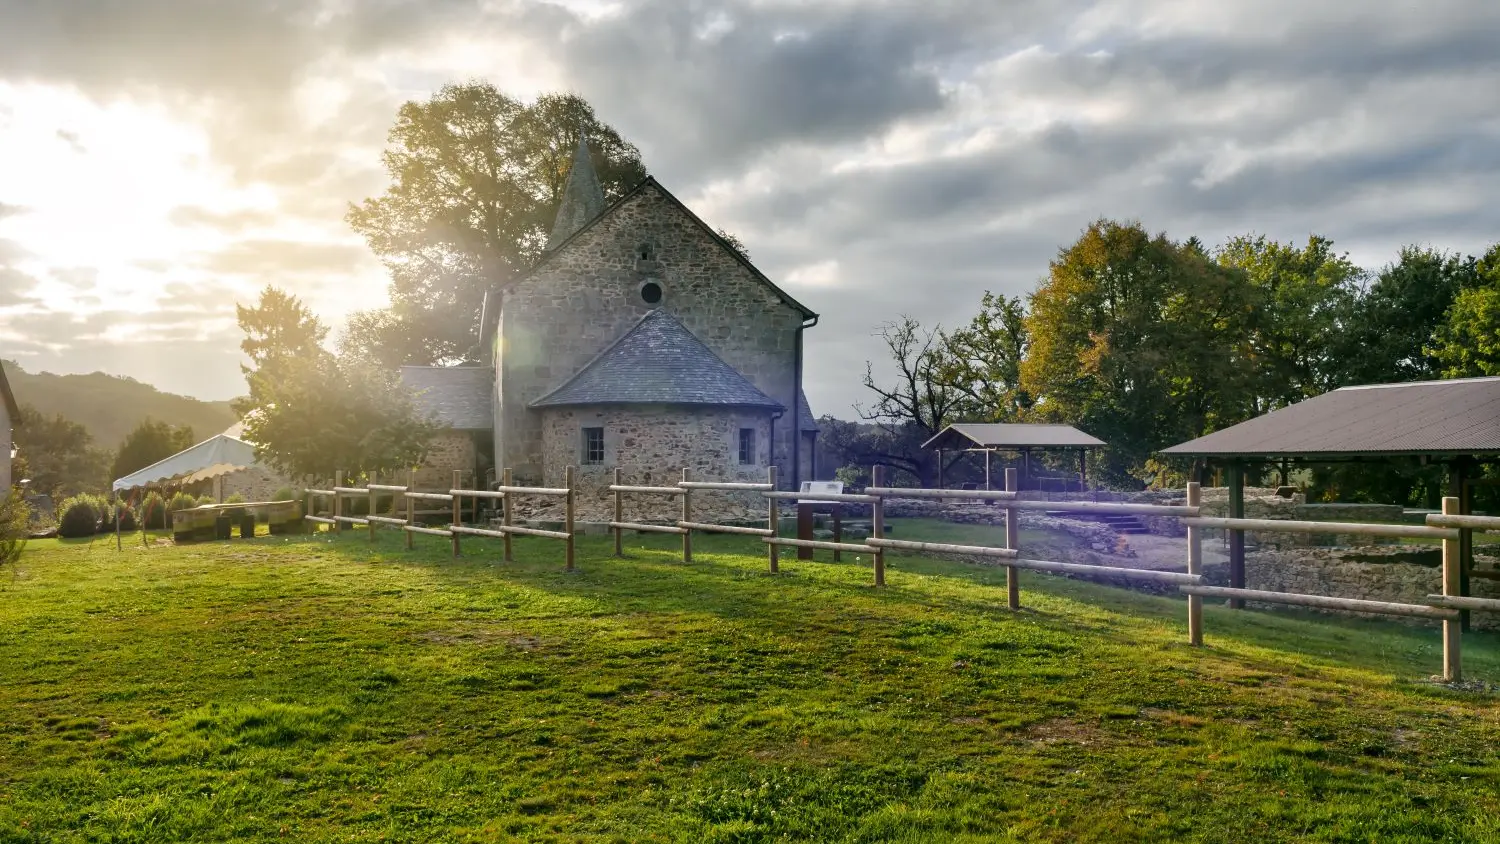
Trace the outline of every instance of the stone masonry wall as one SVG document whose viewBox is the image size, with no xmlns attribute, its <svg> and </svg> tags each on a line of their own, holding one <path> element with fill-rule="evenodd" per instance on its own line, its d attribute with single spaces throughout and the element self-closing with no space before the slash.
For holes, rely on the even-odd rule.
<svg viewBox="0 0 1500 844">
<path fill-rule="evenodd" d="M 655 187 L 648 187 L 557 252 L 507 296 L 502 309 L 499 344 L 500 416 L 495 434 L 497 466 L 511 466 L 519 478 L 537 478 L 555 468 L 544 464 L 543 416 L 527 406 L 564 382 L 622 335 L 651 308 L 641 297 L 641 287 L 650 278 L 663 288 L 660 304 L 719 356 L 788 410 L 776 426 L 776 458 L 786 482 L 791 480 L 790 432 L 794 425 L 796 337 L 803 317 Z M 644 243 L 654 251 L 655 264 L 637 267 L 637 249 Z M 680 466 L 675 462 L 651 467 L 654 472 Z"/>
<path fill-rule="evenodd" d="M 759 483 L 767 480 L 769 413 L 728 409 L 700 409 L 660 406 L 552 408 L 544 413 L 543 459 L 547 468 L 540 482 L 547 487 L 561 487 L 566 466 L 575 465 L 576 517 L 579 521 L 604 522 L 612 519 L 613 497 L 607 489 L 618 465 L 626 485 L 665 486 L 680 482 L 683 467 L 697 480 Z M 755 493 L 693 492 L 694 521 L 764 519 L 766 512 L 765 500 Z M 625 515 L 629 521 L 675 521 L 681 517 L 681 498 L 658 495 L 632 494 L 626 496 Z M 583 427 L 603 427 L 605 439 L 604 463 L 582 466 Z M 561 508 L 555 500 L 532 499 L 518 502 L 517 514 L 533 519 L 560 518 Z M 755 429 L 756 461 L 748 466 L 739 464 L 738 438 L 741 427 Z"/>
<path fill-rule="evenodd" d="M 225 499 L 237 494 L 242 496 L 245 501 L 271 501 L 276 491 L 286 487 L 296 487 L 291 481 L 266 467 L 257 464 L 224 476 L 222 489 Z"/>
<path fill-rule="evenodd" d="M 1353 548 L 1306 548 L 1266 551 L 1246 555 L 1246 587 L 1252 589 L 1404 603 L 1422 603 L 1426 595 L 1441 593 L 1440 549 L 1432 545 L 1385 545 Z M 1483 598 L 1500 598 L 1500 581 L 1476 577 L 1470 580 L 1471 595 Z M 1500 629 L 1500 614 L 1476 611 L 1470 616 L 1477 629 Z M 1476 570 L 1494 571 L 1495 559 L 1480 557 L 1475 560 Z M 1391 620 L 1399 617 L 1381 615 L 1376 617 Z"/>
<path fill-rule="evenodd" d="M 472 437 L 468 433 L 450 431 L 438 435 L 433 441 L 426 462 L 415 472 L 415 487 L 422 491 L 445 490 L 452 488 L 453 472 L 456 468 L 464 473 L 465 483 L 472 483 L 476 458 L 477 449 Z M 389 481 L 398 484 L 406 484 L 405 478 Z"/>
</svg>

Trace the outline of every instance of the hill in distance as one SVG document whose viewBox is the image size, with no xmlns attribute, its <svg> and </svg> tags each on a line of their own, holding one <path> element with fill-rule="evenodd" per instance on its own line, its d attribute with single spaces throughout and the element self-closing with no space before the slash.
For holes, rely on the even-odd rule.
<svg viewBox="0 0 1500 844">
<path fill-rule="evenodd" d="M 18 403 L 32 406 L 46 416 L 59 414 L 86 427 L 93 437 L 95 446 L 116 449 L 128 433 L 148 417 L 177 426 L 190 426 L 197 442 L 222 432 L 236 422 L 237 418 L 227 401 L 209 402 L 161 391 L 150 385 L 131 378 L 97 372 L 85 375 L 59 375 L 47 372 L 29 373 L 16 363 L 6 360 L 3 365 Z"/>
</svg>

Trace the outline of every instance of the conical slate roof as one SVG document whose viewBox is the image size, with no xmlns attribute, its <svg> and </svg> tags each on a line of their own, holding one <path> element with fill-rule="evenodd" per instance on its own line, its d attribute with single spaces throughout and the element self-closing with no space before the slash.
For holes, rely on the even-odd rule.
<svg viewBox="0 0 1500 844">
<path fill-rule="evenodd" d="M 580 135 L 579 142 L 563 193 L 556 218 L 546 248 L 550 250 L 569 238 L 602 213 L 606 208 L 605 199 L 591 157 L 585 137 Z"/>
<path fill-rule="evenodd" d="M 647 314 L 634 327 L 564 384 L 531 404 L 535 408 L 600 404 L 660 404 L 759 407 L 776 410 L 785 408 L 757 388 L 744 376 L 720 358 L 666 311 L 658 309 Z"/>
</svg>

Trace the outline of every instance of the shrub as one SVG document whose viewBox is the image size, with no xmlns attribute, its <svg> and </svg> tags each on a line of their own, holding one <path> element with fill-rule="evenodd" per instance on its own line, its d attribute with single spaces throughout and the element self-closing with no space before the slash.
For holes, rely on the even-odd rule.
<svg viewBox="0 0 1500 844">
<path fill-rule="evenodd" d="M 209 505 L 216 503 L 212 495 L 204 494 L 197 497 L 196 502 L 196 506 Z"/>
<path fill-rule="evenodd" d="M 138 517 L 135 508 L 131 507 L 128 503 L 121 503 L 118 507 L 116 513 L 119 523 L 119 530 L 122 532 L 131 532 L 137 530 L 139 527 Z"/>
<path fill-rule="evenodd" d="M 30 509 L 18 491 L 10 490 L 4 500 L 0 500 L 0 566 L 15 563 L 19 558 L 25 546 L 29 533 Z"/>
<path fill-rule="evenodd" d="M 180 510 L 195 508 L 200 502 L 190 494 L 180 492 L 172 496 L 167 505 L 167 509 L 174 512 Z"/>
<path fill-rule="evenodd" d="M 58 531 L 59 536 L 65 538 L 77 538 L 93 536 L 98 529 L 103 514 L 100 500 L 95 496 L 83 494 L 66 500 L 59 506 Z"/>
<path fill-rule="evenodd" d="M 282 487 L 272 495 L 271 500 L 276 502 L 283 501 L 291 501 L 295 500 L 299 497 L 297 492 L 290 487 Z"/>
<path fill-rule="evenodd" d="M 165 529 L 165 516 L 166 502 L 158 491 L 151 491 L 146 497 L 141 505 L 139 519 L 146 529 L 151 530 Z"/>
<path fill-rule="evenodd" d="M 225 499 L 224 503 L 229 504 L 242 504 L 246 502 L 245 496 L 239 493 L 234 493 Z"/>
</svg>

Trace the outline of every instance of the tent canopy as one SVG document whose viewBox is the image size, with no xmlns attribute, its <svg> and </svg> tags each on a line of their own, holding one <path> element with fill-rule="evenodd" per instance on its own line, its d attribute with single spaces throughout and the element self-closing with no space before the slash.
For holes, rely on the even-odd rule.
<svg viewBox="0 0 1500 844">
<path fill-rule="evenodd" d="M 168 483 L 185 484 L 209 479 L 250 467 L 256 463 L 254 446 L 242 440 L 223 434 L 219 434 L 136 472 L 112 482 L 112 490 L 119 491 Z"/>
</svg>

